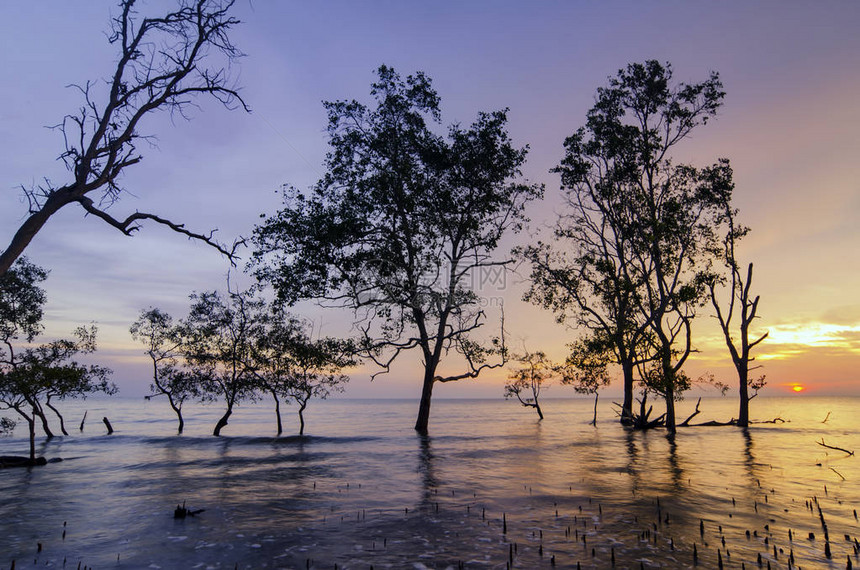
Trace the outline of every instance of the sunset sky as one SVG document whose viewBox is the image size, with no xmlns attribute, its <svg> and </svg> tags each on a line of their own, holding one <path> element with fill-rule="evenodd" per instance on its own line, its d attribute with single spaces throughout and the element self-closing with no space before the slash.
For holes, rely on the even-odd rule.
<svg viewBox="0 0 860 570">
<path fill-rule="evenodd" d="M 501 1 L 375 2 L 287 2 L 236 0 L 235 15 L 243 21 L 232 37 L 245 56 L 232 71 L 252 112 L 230 111 L 205 101 L 188 121 L 161 114 L 144 122 L 142 133 L 157 135 L 154 147 L 140 146 L 145 160 L 128 170 L 121 181 L 129 193 L 110 210 L 118 217 L 139 210 L 158 214 L 203 232 L 216 227 L 223 242 L 251 232 L 261 213 L 274 212 L 280 204 L 277 191 L 285 182 L 304 189 L 320 178 L 326 149 L 324 100 L 367 99 L 374 70 L 384 62 L 405 75 L 422 69 L 442 96 L 443 124 L 471 122 L 479 111 L 509 107 L 510 132 L 516 144 L 531 146 L 525 176 L 547 186 L 547 200 L 530 209 L 532 224 L 515 242 L 532 241 L 554 218 L 560 180 L 548 171 L 561 160 L 563 139 L 583 123 L 597 88 L 626 63 L 655 59 L 672 64 L 677 81 L 703 81 L 712 70 L 720 73 L 727 95 L 718 117 L 680 146 L 676 158 L 703 166 L 725 156 L 733 162 L 740 219 L 753 230 L 741 247 L 741 260 L 755 262 L 754 291 L 761 295 L 759 331 L 771 333 L 757 354 L 769 381 L 765 394 L 788 395 L 796 384 L 807 388 L 801 393 L 860 394 L 860 70 L 860 2 L 505 2 Z M 47 337 L 64 336 L 79 324 L 94 322 L 100 327 L 99 362 L 112 367 L 123 396 L 147 394 L 149 368 L 142 347 L 133 342 L 127 330 L 141 309 L 156 305 L 179 317 L 186 313 L 189 292 L 223 288 L 228 263 L 214 250 L 150 223 L 131 239 L 70 205 L 51 220 L 25 252 L 32 261 L 52 271 L 47 282 Z M 80 93 L 65 86 L 108 76 L 116 54 L 105 38 L 113 3 L 49 1 L 0 4 L 0 60 L 3 100 L 0 110 L 0 248 L 5 248 L 27 211 L 21 188 L 49 178 L 60 185 L 69 178 L 61 162 L 62 136 L 49 128 L 81 105 Z M 521 277 L 509 275 L 503 295 L 510 342 L 560 358 L 577 333 L 554 323 L 552 316 L 521 301 Z M 703 309 L 696 328 L 697 353 L 687 370 L 693 378 L 710 371 L 722 382 L 734 383 L 732 364 L 708 309 Z M 418 397 L 417 352 L 393 373 L 368 383 L 366 370 L 358 370 L 345 395 L 352 397 Z M 502 397 L 502 373 L 474 381 L 438 386 L 437 397 Z M 345 316 L 312 308 L 305 310 L 325 335 L 345 331 Z M 572 389 L 554 388 L 551 395 L 572 395 Z"/>
</svg>

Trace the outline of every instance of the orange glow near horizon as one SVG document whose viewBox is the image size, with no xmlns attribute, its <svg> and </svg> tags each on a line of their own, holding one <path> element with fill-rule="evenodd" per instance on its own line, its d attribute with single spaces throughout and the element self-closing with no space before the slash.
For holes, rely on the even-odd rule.
<svg viewBox="0 0 860 570">
<path fill-rule="evenodd" d="M 796 393 L 799 393 L 805 390 L 805 386 L 804 386 L 800 384 L 791 384 L 790 387 L 791 390 Z"/>
</svg>

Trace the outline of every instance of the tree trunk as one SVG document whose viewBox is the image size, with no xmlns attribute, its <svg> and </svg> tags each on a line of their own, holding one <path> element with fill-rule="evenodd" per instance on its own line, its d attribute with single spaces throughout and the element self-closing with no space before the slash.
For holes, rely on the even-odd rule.
<svg viewBox="0 0 860 570">
<path fill-rule="evenodd" d="M 424 378 L 421 398 L 419 406 L 419 412 L 415 426 L 415 430 L 422 434 L 426 434 L 428 430 L 431 400 L 435 374 L 436 363 L 428 362 L 425 366 Z"/>
<path fill-rule="evenodd" d="M 307 403 L 305 400 L 300 405 L 298 413 L 300 421 L 300 428 L 299 435 L 301 436 L 304 434 L 305 422 L 303 415 L 304 410 L 306 409 Z"/>
<path fill-rule="evenodd" d="M 40 210 L 30 215 L 20 227 L 5 250 L 0 253 L 0 275 L 4 274 L 20 256 L 35 236 L 48 220 L 60 207 L 64 206 L 67 202 L 61 199 L 60 193 L 69 190 L 65 187 L 59 189 L 48 199 Z"/>
<path fill-rule="evenodd" d="M 169 404 L 175 413 L 178 419 L 178 435 L 182 435 L 184 428 L 184 420 L 181 411 L 181 403 L 178 407 L 175 403 L 173 398 L 171 394 L 167 392 L 164 392 L 167 396 Z"/>
<path fill-rule="evenodd" d="M 46 401 L 46 405 L 52 410 L 59 419 L 61 432 L 64 436 L 68 436 L 69 434 L 66 429 L 64 423 L 64 418 L 60 412 L 56 408 L 51 405 L 49 396 Z"/>
<path fill-rule="evenodd" d="M 739 413 L 737 422 L 737 426 L 746 428 L 749 424 L 749 399 L 750 401 L 748 390 L 748 372 L 745 361 L 742 366 L 738 366 L 739 378 Z"/>
<path fill-rule="evenodd" d="M 665 424 L 669 434 L 675 434 L 676 432 L 675 405 L 674 407 L 674 386 L 667 386 L 665 394 L 666 410 L 666 415 Z"/>
<path fill-rule="evenodd" d="M 228 405 L 228 406 L 224 414 L 219 420 L 216 425 L 213 434 L 215 436 L 220 436 L 220 433 L 224 426 L 228 425 L 228 420 L 232 413 L 232 405 Z"/>
<path fill-rule="evenodd" d="M 592 425 L 596 427 L 597 417 L 597 408 L 598 404 L 599 394 L 598 392 L 595 392 L 595 396 L 593 414 L 593 419 L 591 423 L 590 421 L 591 425 Z"/>
<path fill-rule="evenodd" d="M 33 408 L 34 416 L 38 416 L 42 425 L 44 431 L 47 438 L 51 439 L 55 436 L 51 429 L 49 425 L 46 417 L 43 410 L 38 407 L 34 406 Z"/>
<path fill-rule="evenodd" d="M 632 363 L 626 362 L 622 364 L 623 374 L 624 393 L 620 419 L 621 425 L 632 425 L 634 422 L 633 406 L 634 396 L 634 367 Z"/>
<path fill-rule="evenodd" d="M 539 419 L 542 420 L 544 419 L 544 416 L 537 400 L 536 398 L 534 406 L 539 416 Z"/>
<path fill-rule="evenodd" d="M 275 410 L 277 429 L 277 435 L 281 436 L 283 429 L 282 420 L 280 410 L 280 402 L 276 392 L 273 390 L 271 391 L 275 404 Z"/>
<path fill-rule="evenodd" d="M 35 462 L 35 416 L 31 418 L 29 417 L 27 418 L 29 433 L 29 452 L 30 462 L 34 464 Z"/>
</svg>

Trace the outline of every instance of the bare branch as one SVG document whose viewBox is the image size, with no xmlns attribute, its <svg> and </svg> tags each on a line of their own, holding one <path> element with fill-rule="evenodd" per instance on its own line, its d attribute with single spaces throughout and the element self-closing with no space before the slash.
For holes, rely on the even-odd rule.
<svg viewBox="0 0 860 570">
<path fill-rule="evenodd" d="M 62 186 L 55 186 L 46 180 L 44 185 L 24 190 L 30 215 L 22 224 L 5 250 L 0 253 L 0 273 L 5 273 L 51 216 L 65 206 L 77 202 L 88 211 L 128 235 L 139 228 L 134 221 L 151 219 L 191 238 L 199 240 L 213 247 L 235 264 L 235 253 L 241 239 L 229 249 L 208 236 L 187 231 L 183 226 L 149 214 L 134 214 L 124 222 L 119 222 L 94 206 L 97 201 L 100 206 L 116 202 L 125 190 L 118 184 L 122 171 L 142 160 L 134 142 L 150 137 L 137 131 L 141 120 L 156 111 L 165 110 L 187 118 L 186 108 L 196 106 L 200 96 L 212 97 L 229 109 L 239 107 L 249 110 L 227 72 L 231 63 L 243 55 L 229 40 L 229 31 L 240 22 L 228 14 L 234 0 L 179 0 L 177 9 L 160 17 L 139 18 L 134 9 L 135 0 L 121 0 L 121 14 L 113 19 L 108 40 L 119 49 L 119 58 L 103 93 L 97 92 L 99 84 L 90 80 L 72 87 L 81 93 L 83 102 L 76 113 L 66 115 L 56 127 L 63 137 L 63 151 L 59 156 L 71 174 L 72 181 Z M 102 193 L 96 201 L 88 197 L 93 191 Z M 212 60 L 221 56 L 221 63 Z"/>
</svg>

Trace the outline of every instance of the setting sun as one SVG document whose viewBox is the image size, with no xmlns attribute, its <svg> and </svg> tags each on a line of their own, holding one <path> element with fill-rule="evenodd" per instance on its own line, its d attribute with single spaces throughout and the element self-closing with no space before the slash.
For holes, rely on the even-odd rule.
<svg viewBox="0 0 860 570">
<path fill-rule="evenodd" d="M 795 384 L 791 386 L 791 390 L 795 392 L 802 392 L 805 388 L 803 385 Z"/>
</svg>

